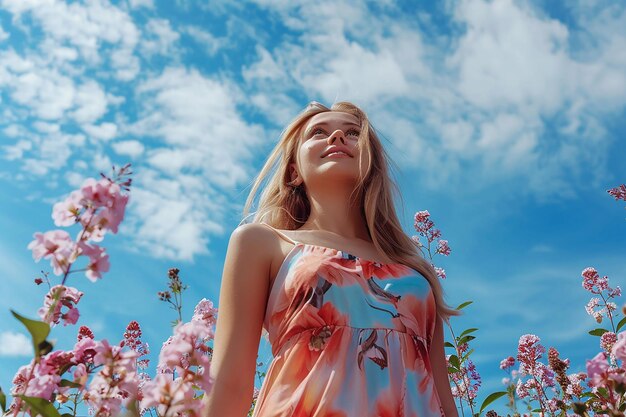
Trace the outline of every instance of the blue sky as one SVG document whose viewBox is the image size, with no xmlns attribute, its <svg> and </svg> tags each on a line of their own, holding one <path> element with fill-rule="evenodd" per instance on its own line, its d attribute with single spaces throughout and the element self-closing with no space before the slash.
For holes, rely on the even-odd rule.
<svg viewBox="0 0 626 417">
<path fill-rule="evenodd" d="M 232 1 L 150 0 L 69 2 L 0 0 L 0 286 L 0 341 L 19 340 L 22 330 L 8 309 L 34 317 L 46 290 L 31 283 L 46 263 L 35 264 L 26 246 L 36 231 L 52 230 L 51 207 L 86 178 L 131 161 L 135 172 L 129 209 L 118 235 L 108 235 L 103 243 L 111 257 L 111 271 L 95 284 L 76 274 L 69 283 L 86 293 L 79 306 L 82 324 L 91 326 L 97 337 L 117 341 L 130 319 L 139 321 L 156 358 L 175 314 L 155 296 L 166 285 L 167 269 L 177 266 L 190 288 L 185 295 L 184 317 L 189 320 L 194 305 L 205 296 L 217 303 L 224 257 L 230 232 L 237 226 L 249 187 L 277 140 L 281 129 L 312 99 L 329 105 L 338 100 L 352 100 L 367 112 L 398 169 L 393 172 L 403 194 L 397 210 L 407 233 L 413 234 L 413 213 L 427 209 L 452 248 L 452 256 L 438 260 L 449 276 L 443 284 L 450 305 L 473 300 L 465 315 L 452 321 L 456 333 L 477 326 L 473 357 L 483 380 L 479 401 L 500 387 L 499 360 L 515 354 L 519 336 L 531 332 L 572 360 L 571 372 L 584 370 L 584 361 L 599 352 L 598 340 L 585 333 L 597 326 L 583 308 L 591 296 L 581 287 L 581 270 L 591 265 L 621 288 L 626 275 L 624 206 L 605 191 L 625 182 L 626 6 L 608 1 L 580 0 L 576 2 L 514 1 L 377 2 Z M 12 349 L 0 347 L 0 384 L 6 391 L 17 368 L 27 361 L 28 346 Z M 52 331 L 60 349 L 70 347 L 78 329 L 57 327 Z M 259 360 L 271 360 L 269 345 L 262 339 Z"/>
</svg>

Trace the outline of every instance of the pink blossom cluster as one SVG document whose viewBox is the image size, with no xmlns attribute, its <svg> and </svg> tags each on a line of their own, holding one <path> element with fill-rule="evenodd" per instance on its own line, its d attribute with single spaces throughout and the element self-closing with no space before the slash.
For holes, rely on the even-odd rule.
<svg viewBox="0 0 626 417">
<path fill-rule="evenodd" d="M 120 223 L 123 219 L 125 208 L 129 198 L 128 194 L 122 193 L 122 187 L 114 180 L 105 177 L 99 180 L 91 178 L 86 179 L 79 190 L 74 191 L 63 201 L 56 203 L 53 208 L 52 216 L 56 226 L 70 226 L 79 222 L 83 227 L 74 241 L 66 231 L 59 229 L 42 233 L 38 232 L 34 234 L 34 240 L 29 243 L 27 248 L 32 250 L 34 260 L 38 262 L 43 258 L 50 260 L 55 275 L 67 275 L 71 265 L 81 256 L 88 257 L 88 264 L 85 270 L 86 277 L 92 281 L 102 277 L 102 273 L 108 271 L 110 266 L 108 256 L 103 248 L 89 241 L 98 242 L 102 241 L 106 230 L 116 234 Z"/>
<path fill-rule="evenodd" d="M 601 296 L 602 300 L 598 297 L 592 297 L 585 307 L 588 314 L 594 317 L 597 323 L 601 323 L 604 317 L 612 319 L 612 312 L 617 309 L 617 305 L 609 300 L 621 295 L 621 289 L 618 285 L 614 288 L 609 287 L 609 280 L 607 276 L 601 277 L 595 268 L 591 267 L 586 267 L 581 274 L 583 278 L 582 285 L 587 291 Z M 607 290 L 606 298 L 602 293 Z"/>
<path fill-rule="evenodd" d="M 617 200 L 625 200 L 626 202 L 626 184 L 623 184 L 619 186 L 608 190 L 606 191 L 611 195 Z"/>
<path fill-rule="evenodd" d="M 63 404 L 69 400 L 69 390 L 74 389 L 83 394 L 83 398 L 92 409 L 95 415 L 102 416 L 116 415 L 125 401 L 136 395 L 136 373 L 135 360 L 137 353 L 133 351 L 122 351 L 122 346 L 111 346 L 106 340 L 96 341 L 90 329 L 85 326 L 81 326 L 75 345 L 71 351 L 53 351 L 40 358 L 39 362 L 33 360 L 30 364 L 20 367 L 14 378 L 11 393 L 14 398 L 10 407 L 11 413 L 19 412 L 18 408 L 32 415 L 23 402 L 16 396 L 21 395 L 41 398 Z M 89 374 L 98 369 L 88 386 Z M 62 384 L 62 378 L 70 381 L 74 385 Z"/>
<path fill-rule="evenodd" d="M 163 344 L 159 357 L 158 372 L 157 376 L 143 385 L 143 397 L 140 402 L 141 409 L 156 408 L 160 417 L 173 416 L 184 412 L 194 416 L 199 415 L 202 406 L 201 401 L 197 400 L 195 386 L 206 392 L 213 386 L 209 376 L 210 360 L 209 356 L 210 348 L 206 343 L 213 338 L 213 328 L 216 318 L 216 312 L 211 301 L 202 299 L 195 308 L 192 320 L 186 323 L 180 323 L 175 327 L 173 336 L 169 337 Z"/>
<path fill-rule="evenodd" d="M 616 383 L 626 384 L 626 332 L 620 332 L 615 338 L 611 337 L 612 343 L 607 351 L 599 352 L 594 358 L 586 361 L 587 373 L 590 379 L 588 386 L 598 388 L 603 387 L 613 389 Z M 612 364 L 609 359 L 612 357 L 616 359 Z M 616 363 L 617 359 L 622 363 L 619 367 Z"/>
<path fill-rule="evenodd" d="M 518 374 L 520 377 L 527 376 L 531 376 L 525 381 L 521 378 L 517 380 L 516 393 L 519 398 L 530 398 L 538 401 L 543 404 L 546 397 L 545 388 L 555 386 L 554 372 L 546 365 L 538 361 L 546 350 L 540 343 L 540 339 L 535 335 L 527 334 L 521 336 L 519 340 L 517 358 L 520 364 Z M 550 408 L 549 404 L 542 408 Z M 556 392 L 553 387 L 553 392 Z"/>
<path fill-rule="evenodd" d="M 431 260 L 436 253 L 445 256 L 449 256 L 451 252 L 448 240 L 441 239 L 441 231 L 434 227 L 434 223 L 430 218 L 430 213 L 426 210 L 416 212 L 414 219 L 414 227 L 418 234 L 410 238 L 417 244 L 419 248 L 426 248 Z M 431 265 L 440 279 L 446 279 L 446 274 L 445 269 L 436 266 L 431 261 Z M 435 253 L 431 253 L 431 244 L 435 239 L 439 239 L 436 244 Z M 426 247 L 420 240 L 420 236 L 425 237 L 428 243 Z"/>
<path fill-rule="evenodd" d="M 441 237 L 441 231 L 434 227 L 434 222 L 430 218 L 430 214 L 427 210 L 423 210 L 416 213 L 414 217 L 414 227 L 417 232 L 422 236 L 426 237 L 429 244 L 435 240 Z"/>
<path fill-rule="evenodd" d="M 453 384 L 451 390 L 454 397 L 463 399 L 469 402 L 473 401 L 477 396 L 479 387 L 482 383 L 481 378 L 472 360 L 467 358 L 460 365 L 460 371 L 454 372 L 450 372 L 449 376 Z M 468 351 L 469 347 L 468 343 L 463 343 L 458 346 L 458 356 L 461 357 Z M 446 355 L 446 359 L 449 367 L 451 366 L 450 359 L 451 355 Z"/>
<path fill-rule="evenodd" d="M 500 369 L 506 370 L 514 366 L 515 364 L 515 358 L 514 358 L 511 356 L 509 356 L 501 361 L 500 365 Z"/>
<path fill-rule="evenodd" d="M 75 306 L 80 300 L 84 293 L 74 288 L 61 285 L 54 285 L 45 297 L 43 306 L 38 310 L 38 314 L 43 321 L 51 325 L 58 324 L 62 319 L 64 325 L 75 324 L 79 317 L 79 311 Z M 67 309 L 62 312 L 63 306 Z"/>
</svg>

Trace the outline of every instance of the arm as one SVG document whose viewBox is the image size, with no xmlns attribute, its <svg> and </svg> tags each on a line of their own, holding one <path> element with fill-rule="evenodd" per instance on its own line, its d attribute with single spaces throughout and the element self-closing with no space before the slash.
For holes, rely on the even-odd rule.
<svg viewBox="0 0 626 417">
<path fill-rule="evenodd" d="M 436 388 L 446 417 L 458 417 L 458 413 L 450 385 L 445 355 L 444 342 L 443 321 L 437 313 L 436 317 L 435 328 L 432 342 L 429 353 Z"/>
<path fill-rule="evenodd" d="M 201 416 L 206 417 L 243 417 L 247 415 L 252 403 L 257 356 L 267 299 L 273 246 L 267 244 L 269 237 L 273 232 L 259 224 L 245 224 L 235 229 L 231 235 L 227 251 L 221 285 L 212 357 L 210 369 L 210 378 L 213 383 L 212 390 L 204 395 Z"/>
</svg>

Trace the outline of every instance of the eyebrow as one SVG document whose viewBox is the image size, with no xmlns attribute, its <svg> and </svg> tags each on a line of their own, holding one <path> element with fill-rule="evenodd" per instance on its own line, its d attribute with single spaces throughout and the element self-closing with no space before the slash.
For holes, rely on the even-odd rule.
<svg viewBox="0 0 626 417">
<path fill-rule="evenodd" d="M 320 122 L 311 126 L 305 130 L 305 135 L 303 136 L 308 137 L 310 131 L 317 127 L 322 126 L 328 126 L 328 122 Z M 345 127 L 349 126 L 353 126 L 358 128 L 361 129 L 361 126 L 352 122 L 344 122 L 343 125 Z"/>
</svg>

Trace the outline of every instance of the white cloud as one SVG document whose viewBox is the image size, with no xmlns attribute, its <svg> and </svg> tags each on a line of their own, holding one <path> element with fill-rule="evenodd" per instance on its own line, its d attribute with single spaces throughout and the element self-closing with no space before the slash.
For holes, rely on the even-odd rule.
<svg viewBox="0 0 626 417">
<path fill-rule="evenodd" d="M 141 41 L 141 48 L 144 53 L 148 55 L 159 54 L 164 55 L 171 54 L 174 52 L 173 48 L 180 37 L 179 33 L 172 29 L 170 22 L 166 19 L 153 18 L 149 20 L 145 26 L 145 35 Z"/>
<path fill-rule="evenodd" d="M 94 0 L 86 4 L 74 3 L 53 2 L 44 0 L 19 2 L 7 0 L 1 2 L 4 9 L 12 14 L 15 21 L 20 22 L 24 14 L 29 14 L 40 25 L 47 36 L 60 44 L 66 43 L 72 45 L 78 49 L 82 57 L 92 64 L 97 64 L 101 62 L 100 45 L 104 42 L 118 47 L 113 50 L 123 50 L 127 56 L 134 50 L 139 38 L 139 32 L 128 13 L 104 0 Z M 127 66 L 127 63 L 117 61 L 118 69 Z M 128 65 L 134 66 L 135 62 L 131 59 Z"/>
<path fill-rule="evenodd" d="M 538 199 L 573 197 L 576 182 L 598 182 L 606 176 L 607 139 L 602 120 L 603 115 L 619 112 L 626 103 L 626 34 L 619 30 L 626 22 L 626 9 L 620 6 L 585 14 L 578 27 L 590 28 L 591 38 L 574 44 L 587 34 L 573 33 L 562 23 L 524 2 L 504 1 L 465 0 L 449 4 L 455 29 L 448 37 L 433 38 L 412 20 L 377 12 L 345 2 L 258 2 L 279 15 L 281 20 L 295 32 L 270 50 L 257 45 L 257 60 L 242 70 L 254 104 L 272 121 L 279 122 L 275 115 L 283 111 L 281 100 L 273 102 L 264 97 L 282 96 L 298 89 L 312 99 L 321 99 L 328 104 L 344 99 L 356 102 L 378 121 L 377 129 L 394 139 L 393 158 L 417 171 L 429 187 L 440 188 L 453 178 L 462 189 L 468 189 L 464 182 L 470 179 L 485 186 L 519 180 Z M 325 21 L 326 32 L 319 32 L 319 21 Z"/>
<path fill-rule="evenodd" d="M 184 32 L 190 36 L 193 39 L 211 56 L 215 55 L 219 49 L 225 46 L 226 40 L 225 38 L 219 38 L 197 26 L 190 25 L 184 28 Z"/>
<path fill-rule="evenodd" d="M 130 157 L 135 158 L 143 154 L 145 149 L 142 143 L 136 140 L 129 140 L 113 143 L 112 146 L 114 150 L 117 154 Z"/>
<path fill-rule="evenodd" d="M 116 124 L 108 122 L 106 122 L 99 125 L 84 125 L 83 130 L 89 135 L 97 139 L 105 141 L 111 140 L 113 138 L 117 135 L 118 129 Z"/>
<path fill-rule="evenodd" d="M 10 34 L 4 31 L 2 27 L 0 25 L 0 42 L 2 42 L 6 40 L 10 37 Z"/>
<path fill-rule="evenodd" d="M 31 340 L 24 334 L 10 331 L 0 332 L 0 356 L 31 356 L 32 354 L 33 348 Z"/>
<path fill-rule="evenodd" d="M 76 109 L 71 116 L 80 124 L 88 123 L 93 123 L 102 117 L 107 112 L 107 97 L 102 87 L 96 82 L 96 81 L 90 80 L 79 86 L 76 92 L 76 98 L 75 102 Z"/>
<path fill-rule="evenodd" d="M 152 9 L 154 8 L 154 5 L 153 0 L 130 0 L 130 4 L 131 8 L 135 8 L 144 7 Z"/>
<path fill-rule="evenodd" d="M 221 221 L 235 209 L 226 201 L 230 191 L 249 180 L 252 174 L 251 163 L 255 148 L 261 146 L 264 140 L 264 133 L 258 126 L 247 123 L 239 112 L 237 103 L 244 98 L 237 87 L 226 80 L 206 77 L 197 71 L 180 68 L 167 68 L 161 75 L 148 79 L 137 87 L 138 100 L 143 104 L 137 121 L 126 127 L 127 133 L 163 142 L 163 147 L 158 144 L 145 152 L 149 167 L 137 173 L 134 202 L 130 210 L 129 234 L 137 239 L 136 248 L 148 249 L 157 257 L 189 260 L 198 254 L 205 253 L 210 234 L 222 233 Z"/>
</svg>

